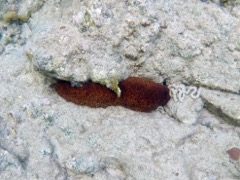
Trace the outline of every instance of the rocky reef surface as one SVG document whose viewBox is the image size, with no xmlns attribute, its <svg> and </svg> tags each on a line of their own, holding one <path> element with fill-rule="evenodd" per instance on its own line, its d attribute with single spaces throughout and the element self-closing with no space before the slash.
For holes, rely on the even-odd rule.
<svg viewBox="0 0 240 180">
<path fill-rule="evenodd" d="M 82 179 L 125 180 L 138 179 L 142 180 L 161 179 L 204 179 L 237 180 L 240 176 L 240 37 L 240 0 L 194 0 L 184 1 L 128 0 L 124 1 L 110 0 L 92 0 L 88 1 L 70 0 L 18 0 L 0 0 L 0 160 L 0 176 L 2 180 L 13 179 Z M 51 85 L 59 80 L 69 81 L 74 86 L 80 86 L 90 80 L 112 89 L 118 95 L 122 95 L 117 83 L 130 76 L 145 77 L 167 85 L 170 89 L 171 100 L 167 105 L 149 113 L 137 112 L 118 106 L 112 106 L 105 108 L 93 108 L 77 105 L 66 101 L 57 95 Z"/>
</svg>

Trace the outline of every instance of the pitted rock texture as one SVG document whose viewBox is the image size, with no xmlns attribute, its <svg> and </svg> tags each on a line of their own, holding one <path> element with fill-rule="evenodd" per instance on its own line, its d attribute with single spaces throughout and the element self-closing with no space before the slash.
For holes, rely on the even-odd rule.
<svg viewBox="0 0 240 180">
<path fill-rule="evenodd" d="M 239 27 L 240 11 L 239 0 L 188 0 L 157 1 L 153 0 L 130 0 L 126 1 L 108 0 L 97 1 L 61 0 L 5 0 L 0 2 L 0 169 L 1 180 L 49 179 L 47 180 L 66 179 L 108 180 L 117 179 L 182 179 L 224 179 L 239 180 L 240 173 L 239 166 L 240 128 L 223 120 L 225 115 L 237 121 L 239 104 L 230 98 L 239 99 L 239 79 Z M 171 85 L 182 84 L 186 87 L 205 88 L 196 99 L 188 95 L 179 101 L 169 103 L 167 108 L 171 111 L 160 108 L 150 113 L 135 112 L 121 107 L 91 108 L 70 103 L 60 98 L 50 86 L 49 76 L 70 81 L 75 85 L 82 85 L 87 79 L 103 84 L 109 87 L 114 86 L 120 81 L 130 76 L 148 77 L 159 83 L 164 81 Z M 10 11 L 15 11 L 21 16 L 31 11 L 31 16 L 27 22 L 12 21 L 7 23 L 2 21 L 2 16 Z M 217 111 L 211 111 L 208 100 Z"/>
<path fill-rule="evenodd" d="M 238 2 L 231 11 L 226 7 L 216 3 L 200 1 L 188 2 L 182 1 L 174 2 L 128 1 L 119 2 L 105 0 L 104 2 L 81 1 L 83 2 L 72 1 L 58 4 L 59 8 L 64 8 L 64 11 L 52 12 L 52 14 L 46 14 L 44 18 L 49 18 L 52 25 L 48 26 L 39 17 L 39 24 L 37 24 L 36 19 L 31 19 L 30 24 L 33 28 L 33 36 L 32 40 L 28 41 L 30 52 L 33 56 L 33 64 L 42 71 L 59 79 L 75 82 L 79 82 L 90 80 L 112 87 L 111 80 L 113 78 L 119 81 L 129 76 L 129 74 L 144 74 L 152 78 L 161 79 L 166 78 L 172 82 L 181 82 L 203 86 L 228 92 L 233 92 L 238 93 L 240 89 L 239 79 L 240 73 L 239 33 L 240 35 L 239 6 Z M 38 13 L 47 9 L 47 4 L 53 6 L 53 3 L 47 2 L 46 6 L 41 9 Z M 59 25 L 53 18 L 61 17 L 62 21 Z M 35 31 L 39 25 L 41 31 Z"/>
<path fill-rule="evenodd" d="M 223 119 L 228 123 L 240 126 L 240 96 L 236 94 L 232 94 L 228 93 L 228 94 L 218 91 L 210 90 L 203 88 L 202 89 L 202 98 L 205 103 L 205 107 L 211 112 L 217 115 Z"/>
</svg>

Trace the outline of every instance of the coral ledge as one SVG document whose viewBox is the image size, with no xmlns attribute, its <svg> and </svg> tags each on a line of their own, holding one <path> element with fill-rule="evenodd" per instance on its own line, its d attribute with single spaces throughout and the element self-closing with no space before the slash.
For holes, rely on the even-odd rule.
<svg viewBox="0 0 240 180">
<path fill-rule="evenodd" d="M 90 82 L 85 83 L 82 87 L 72 87 L 69 82 L 61 81 L 57 82 L 54 86 L 57 93 L 66 100 L 80 105 L 84 105 L 92 107 L 100 107 L 104 108 L 108 106 L 123 106 L 130 109 L 137 111 L 145 112 L 149 112 L 155 110 L 158 106 L 162 106 L 166 105 L 170 98 L 169 89 L 165 86 L 146 78 L 133 77 L 129 77 L 119 83 L 119 87 L 121 90 L 121 96 L 119 97 L 111 90 L 101 84 Z"/>
</svg>

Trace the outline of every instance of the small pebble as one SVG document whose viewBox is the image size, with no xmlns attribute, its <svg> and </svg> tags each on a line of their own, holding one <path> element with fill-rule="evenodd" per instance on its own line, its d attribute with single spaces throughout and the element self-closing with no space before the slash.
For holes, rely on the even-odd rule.
<svg viewBox="0 0 240 180">
<path fill-rule="evenodd" d="M 227 152 L 229 156 L 229 158 L 235 161 L 238 161 L 240 156 L 240 149 L 236 147 L 232 147 L 234 148 L 229 149 Z"/>
</svg>

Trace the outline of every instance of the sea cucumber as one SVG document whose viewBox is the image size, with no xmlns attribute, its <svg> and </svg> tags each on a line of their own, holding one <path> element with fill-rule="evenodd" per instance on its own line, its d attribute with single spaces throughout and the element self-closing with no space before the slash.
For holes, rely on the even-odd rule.
<svg viewBox="0 0 240 180">
<path fill-rule="evenodd" d="M 155 82 L 147 78 L 134 77 L 130 77 L 118 83 L 121 90 L 121 96 L 119 97 L 111 90 L 104 86 L 100 84 L 91 82 L 91 81 L 86 83 L 80 87 L 72 87 L 71 83 L 63 81 L 57 82 L 54 86 L 55 91 L 62 97 L 68 101 L 81 105 L 84 105 L 92 107 L 100 107 L 104 108 L 110 106 L 123 106 L 130 109 L 137 111 L 146 112 L 150 112 L 158 108 L 158 106 L 162 106 L 166 105 L 170 98 L 169 89 L 165 86 L 161 84 Z"/>
</svg>

